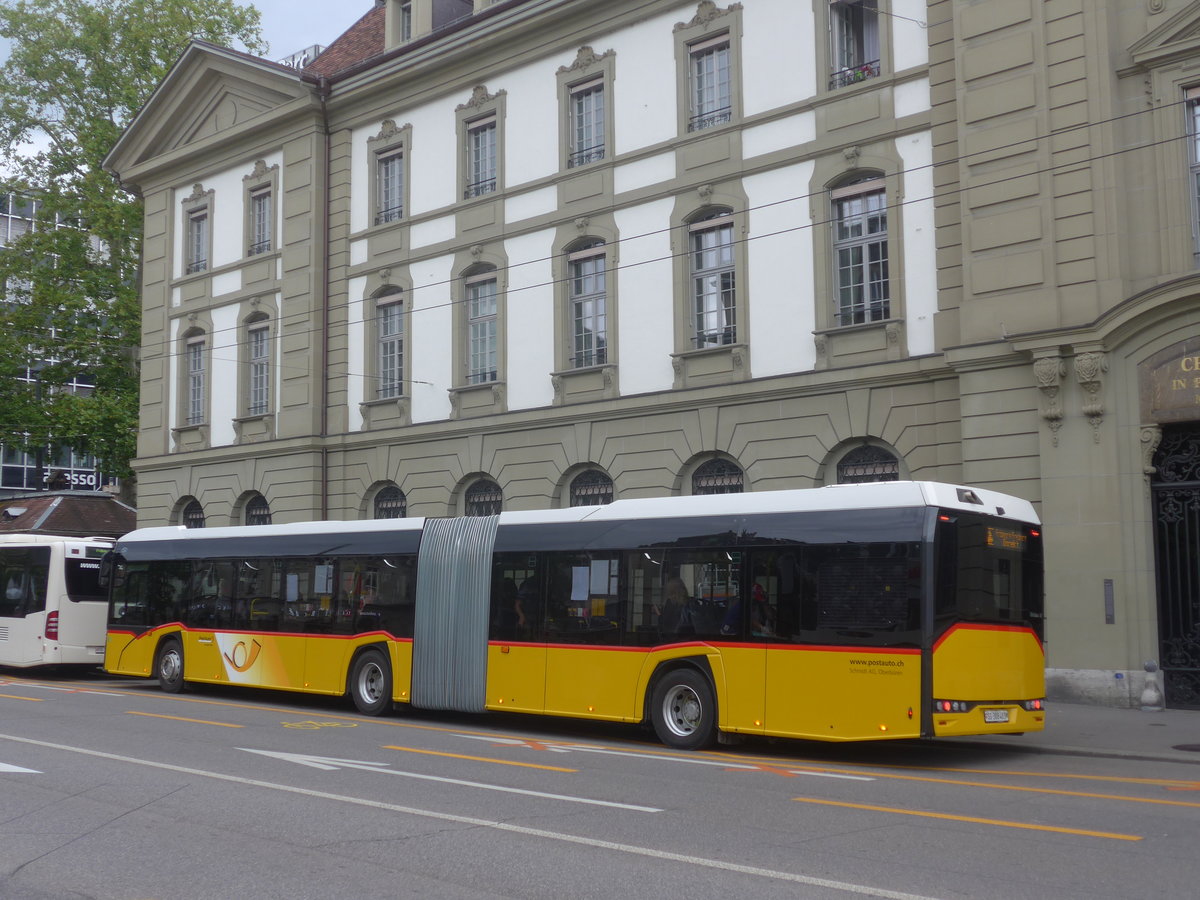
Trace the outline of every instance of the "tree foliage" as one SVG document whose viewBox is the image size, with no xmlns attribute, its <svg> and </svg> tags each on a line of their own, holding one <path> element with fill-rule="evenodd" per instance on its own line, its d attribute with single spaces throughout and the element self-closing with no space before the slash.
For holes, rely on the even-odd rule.
<svg viewBox="0 0 1200 900">
<path fill-rule="evenodd" d="M 106 473 L 127 477 L 135 449 L 138 401 L 137 347 L 140 333 L 139 264 L 143 214 L 140 199 L 125 192 L 102 166 L 105 156 L 192 38 L 264 54 L 257 9 L 228 0 L 0 0 L 0 36 L 11 42 L 11 53 L 0 69 L 0 161 L 8 174 L 0 184 L 0 192 L 19 190 L 36 199 L 36 227 L 0 250 L 0 423 L 0 441 L 28 446 L 64 444 L 95 455 Z M 93 390 L 73 393 L 64 386 L 82 372 L 94 383 Z M 28 385 L 14 377 L 33 361 L 38 378 Z"/>
</svg>

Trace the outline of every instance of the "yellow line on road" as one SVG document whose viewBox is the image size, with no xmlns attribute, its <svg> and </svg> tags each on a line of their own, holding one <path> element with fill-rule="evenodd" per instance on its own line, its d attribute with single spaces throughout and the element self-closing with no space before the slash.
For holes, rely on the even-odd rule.
<svg viewBox="0 0 1200 900">
<path fill-rule="evenodd" d="M 837 801 L 797 797 L 792 799 L 797 802 L 913 816 L 1031 830 L 1128 841 L 1140 841 L 1144 839 L 1140 836 L 1034 824 L 933 812 L 919 811 Z"/>
<path fill-rule="evenodd" d="M 150 713 L 134 711 L 127 711 L 127 714 L 189 722 L 194 723 L 212 725 L 231 728 L 240 728 L 244 727 L 243 725 L 190 718 Z"/>
<path fill-rule="evenodd" d="M 11 699 L 17 699 L 35 702 L 43 702 L 45 698 L 36 698 L 20 696 L 16 695 L 0 694 L 0 697 Z"/>
<path fill-rule="evenodd" d="M 384 745 L 384 749 L 389 749 L 412 753 L 491 763 L 566 773 L 576 773 L 576 769 L 566 768 L 537 764 L 511 761 L 445 752 L 390 745 Z"/>
</svg>

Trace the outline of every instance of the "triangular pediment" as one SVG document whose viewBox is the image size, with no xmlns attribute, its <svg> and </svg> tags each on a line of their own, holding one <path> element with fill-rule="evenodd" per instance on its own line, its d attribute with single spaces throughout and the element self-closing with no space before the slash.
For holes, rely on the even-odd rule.
<svg viewBox="0 0 1200 900">
<path fill-rule="evenodd" d="M 183 149 L 221 143 L 223 138 L 235 139 L 240 132 L 298 100 L 307 100 L 312 89 L 301 82 L 298 72 L 270 62 L 195 41 L 190 45 L 130 124 L 106 160 L 106 166 L 120 172 L 136 167 L 153 166 L 155 160 Z"/>
<path fill-rule="evenodd" d="M 1134 62 L 1144 66 L 1159 65 L 1175 58 L 1189 56 L 1200 56 L 1200 0 L 1194 0 L 1130 46 L 1129 51 Z"/>
</svg>

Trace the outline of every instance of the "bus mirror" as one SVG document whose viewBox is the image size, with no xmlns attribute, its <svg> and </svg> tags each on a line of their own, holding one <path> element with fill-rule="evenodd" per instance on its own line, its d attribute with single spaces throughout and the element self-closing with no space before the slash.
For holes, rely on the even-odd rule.
<svg viewBox="0 0 1200 900">
<path fill-rule="evenodd" d="M 123 575 L 124 573 L 123 558 L 112 550 L 101 556 L 99 573 L 97 577 L 99 585 L 102 589 L 107 589 L 111 586 L 121 586 L 124 581 Z"/>
</svg>

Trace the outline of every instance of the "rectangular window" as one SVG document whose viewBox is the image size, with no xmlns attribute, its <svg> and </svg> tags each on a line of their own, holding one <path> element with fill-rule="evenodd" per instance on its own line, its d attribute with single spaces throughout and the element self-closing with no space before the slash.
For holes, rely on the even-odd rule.
<svg viewBox="0 0 1200 900">
<path fill-rule="evenodd" d="M 412 2 L 405 2 L 400 4 L 400 41 L 405 42 L 411 40 L 412 34 Z"/>
<path fill-rule="evenodd" d="M 691 224 L 691 262 L 692 270 L 695 332 L 694 342 L 697 348 L 736 343 L 737 338 L 736 329 L 736 292 L 733 235 L 733 225 L 730 217 L 715 220 L 710 219 Z"/>
<path fill-rule="evenodd" d="M 207 254 L 208 250 L 208 215 L 207 210 L 200 210 L 191 213 L 188 218 L 187 245 L 187 256 L 186 275 L 206 270 L 208 266 Z"/>
<path fill-rule="evenodd" d="M 266 415 L 269 407 L 269 326 L 252 327 L 248 332 L 249 354 L 249 392 L 248 415 Z"/>
<path fill-rule="evenodd" d="M 188 379 L 187 408 L 187 425 L 194 425 L 202 423 L 205 417 L 206 398 L 205 343 L 203 338 L 188 340 L 186 347 L 186 355 Z"/>
<path fill-rule="evenodd" d="M 377 322 L 379 346 L 379 380 L 378 397 L 383 398 L 395 398 L 403 396 L 403 304 L 398 302 L 377 306 Z"/>
<path fill-rule="evenodd" d="M 493 276 L 474 281 L 469 281 L 467 285 L 468 321 L 468 367 L 467 384 L 479 384 L 497 380 L 497 282 Z"/>
<path fill-rule="evenodd" d="M 887 201 L 882 179 L 872 179 L 833 190 L 834 241 L 838 316 L 838 325 L 850 325 L 884 320 L 890 317 L 890 296 L 887 231 Z"/>
<path fill-rule="evenodd" d="M 571 143 L 568 167 L 572 168 L 603 159 L 605 154 L 605 126 L 604 87 L 602 78 L 570 88 L 570 135 Z"/>
<path fill-rule="evenodd" d="M 467 173 L 468 181 L 464 197 L 469 198 L 480 196 L 494 192 L 497 187 L 497 119 L 493 116 L 469 124 L 467 130 Z"/>
<path fill-rule="evenodd" d="M 601 244 L 569 254 L 569 292 L 571 312 L 573 346 L 572 367 L 579 368 L 604 364 L 607 360 L 605 264 L 605 246 Z"/>
<path fill-rule="evenodd" d="M 403 168 L 404 158 L 401 150 L 380 155 L 377 161 L 378 211 L 375 224 L 380 224 L 399 220 L 403 215 Z"/>
<path fill-rule="evenodd" d="M 271 191 L 268 187 L 251 193 L 250 201 L 251 205 L 250 215 L 251 233 L 251 240 L 248 255 L 256 255 L 270 252 L 272 248 L 272 229 L 273 207 Z"/>
<path fill-rule="evenodd" d="M 1195 263 L 1200 266 L 1200 86 L 1185 90 L 1190 153 L 1189 155 L 1190 169 L 1189 175 L 1191 187 L 1193 242 L 1193 252 Z"/>
<path fill-rule="evenodd" d="M 728 34 L 689 46 L 691 105 L 688 130 L 695 131 L 727 123 L 732 117 L 731 68 L 730 41 Z"/>
<path fill-rule="evenodd" d="M 875 77 L 880 74 L 880 50 L 877 0 L 830 0 L 830 28 L 832 69 L 830 81 L 830 90 Z"/>
</svg>

